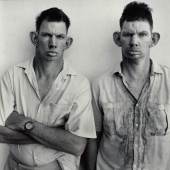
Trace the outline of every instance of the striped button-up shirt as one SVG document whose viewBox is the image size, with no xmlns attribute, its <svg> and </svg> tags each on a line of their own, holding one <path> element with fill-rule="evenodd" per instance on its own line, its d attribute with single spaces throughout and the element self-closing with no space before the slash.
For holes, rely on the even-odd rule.
<svg viewBox="0 0 170 170">
<path fill-rule="evenodd" d="M 97 131 L 102 132 L 102 133 L 97 160 L 97 170 L 170 170 L 170 70 L 168 67 L 159 65 L 155 63 L 151 60 L 151 70 L 150 75 L 144 86 L 138 99 L 133 96 L 124 78 L 120 67 L 114 71 L 113 70 L 108 72 L 93 82 L 94 105 L 96 124 Z"/>
</svg>

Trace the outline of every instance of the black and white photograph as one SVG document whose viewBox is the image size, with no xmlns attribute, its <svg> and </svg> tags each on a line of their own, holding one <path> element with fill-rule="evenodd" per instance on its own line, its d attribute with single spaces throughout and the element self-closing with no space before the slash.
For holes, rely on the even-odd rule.
<svg viewBox="0 0 170 170">
<path fill-rule="evenodd" d="M 0 60 L 0 170 L 170 170 L 170 58 L 169 54 L 170 44 L 170 35 L 169 31 L 170 23 L 169 15 L 170 7 L 169 0 L 60 0 L 0 0 L 0 19 L 1 23 L 0 30 L 0 49 L 1 53 Z"/>
</svg>

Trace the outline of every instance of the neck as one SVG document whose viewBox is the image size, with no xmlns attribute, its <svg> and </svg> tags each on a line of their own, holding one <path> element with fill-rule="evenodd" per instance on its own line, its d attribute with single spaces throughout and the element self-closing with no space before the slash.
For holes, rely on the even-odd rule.
<svg viewBox="0 0 170 170">
<path fill-rule="evenodd" d="M 136 81 L 147 78 L 149 76 L 150 70 L 150 59 L 148 58 L 144 60 L 143 60 L 139 62 L 140 61 L 132 61 L 124 59 L 122 63 L 122 69 L 123 75 L 129 79 Z"/>
<path fill-rule="evenodd" d="M 56 61 L 58 62 L 44 60 L 39 57 L 35 57 L 34 60 L 33 66 L 34 66 L 35 73 L 38 79 L 39 78 L 43 77 L 50 78 L 56 78 L 61 71 L 63 67 L 63 59 L 61 60 Z"/>
</svg>

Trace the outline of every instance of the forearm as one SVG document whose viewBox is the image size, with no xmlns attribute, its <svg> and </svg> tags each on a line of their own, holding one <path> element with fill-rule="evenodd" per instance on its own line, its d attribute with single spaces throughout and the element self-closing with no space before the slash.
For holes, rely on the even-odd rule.
<svg viewBox="0 0 170 170">
<path fill-rule="evenodd" d="M 8 127 L 0 126 L 0 143 L 16 144 L 27 144 L 36 143 L 36 141 L 31 137 L 27 135 L 17 131 L 9 129 Z"/>
<path fill-rule="evenodd" d="M 29 135 L 44 145 L 51 148 L 61 151 L 76 155 L 81 155 L 84 150 L 86 143 L 86 139 L 75 135 L 71 133 L 70 132 L 58 127 L 50 127 L 38 122 L 34 122 L 34 128 L 27 134 Z"/>
<path fill-rule="evenodd" d="M 82 166 L 83 164 L 84 169 L 91 170 L 96 170 L 96 164 L 97 156 L 98 148 L 97 143 L 97 139 L 88 139 L 87 145 L 81 161 L 82 161 Z"/>
<path fill-rule="evenodd" d="M 20 131 L 36 140 L 37 142 L 50 148 L 76 155 L 81 155 L 81 154 L 84 150 L 86 142 L 86 140 L 85 138 L 74 135 L 68 131 L 67 131 L 60 127 L 51 127 L 47 126 L 42 123 L 36 121 L 28 117 L 26 117 L 22 114 L 19 114 L 15 111 L 11 113 L 11 114 L 6 121 L 6 126 L 14 130 Z M 30 122 L 34 123 L 33 124 L 33 128 L 30 129 L 30 130 L 24 127 Z"/>
<path fill-rule="evenodd" d="M 84 169 L 91 170 L 96 170 L 97 160 L 98 151 L 100 146 L 101 136 L 102 138 L 102 132 L 96 132 L 97 134 L 97 138 L 95 139 L 88 139 L 88 140 L 84 154 L 84 159 L 82 160 L 84 168 Z"/>
</svg>

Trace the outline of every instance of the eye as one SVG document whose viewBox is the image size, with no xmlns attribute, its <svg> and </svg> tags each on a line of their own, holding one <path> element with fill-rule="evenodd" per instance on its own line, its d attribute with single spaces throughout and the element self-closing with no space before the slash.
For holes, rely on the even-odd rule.
<svg viewBox="0 0 170 170">
<path fill-rule="evenodd" d="M 131 33 L 127 32 L 123 32 L 122 36 L 125 37 L 132 37 L 134 35 Z"/>
<path fill-rule="evenodd" d="M 66 36 L 63 34 L 59 34 L 55 36 L 57 37 L 55 38 L 60 39 L 65 39 Z"/>
<path fill-rule="evenodd" d="M 140 34 L 139 32 L 139 37 L 144 37 L 148 35 L 148 33 L 146 32 L 141 32 Z"/>
<path fill-rule="evenodd" d="M 50 37 L 52 37 L 52 35 L 48 33 L 42 33 L 41 36 L 45 38 Z"/>
</svg>

